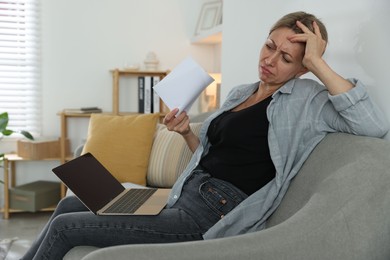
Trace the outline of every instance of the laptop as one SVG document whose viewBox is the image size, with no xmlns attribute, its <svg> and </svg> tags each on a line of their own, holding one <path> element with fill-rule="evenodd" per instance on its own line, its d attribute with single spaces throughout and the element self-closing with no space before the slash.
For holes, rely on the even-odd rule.
<svg viewBox="0 0 390 260">
<path fill-rule="evenodd" d="M 171 189 L 137 188 L 126 189 L 90 152 L 85 154 L 57 167 L 52 170 L 61 180 L 82 202 L 90 211 L 97 215 L 158 215 L 165 206 Z"/>
</svg>

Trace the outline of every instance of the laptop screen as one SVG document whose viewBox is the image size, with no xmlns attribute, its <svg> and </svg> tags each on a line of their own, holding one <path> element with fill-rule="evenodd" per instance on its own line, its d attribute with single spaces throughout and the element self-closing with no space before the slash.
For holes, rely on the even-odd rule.
<svg viewBox="0 0 390 260">
<path fill-rule="evenodd" d="M 122 184 L 114 178 L 108 170 L 90 153 L 87 153 L 53 169 L 53 171 L 76 196 L 94 213 L 95 213 L 105 205 L 125 190 Z"/>
</svg>

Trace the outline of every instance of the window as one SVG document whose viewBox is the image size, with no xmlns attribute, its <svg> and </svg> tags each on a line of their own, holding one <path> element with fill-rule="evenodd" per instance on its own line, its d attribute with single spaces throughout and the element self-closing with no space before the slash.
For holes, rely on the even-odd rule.
<svg viewBox="0 0 390 260">
<path fill-rule="evenodd" d="M 41 112 L 40 107 L 40 23 L 39 0 L 18 0 L 0 1 L 0 112 L 8 112 L 10 117 L 9 128 L 15 130 L 26 130 L 36 134 L 40 133 Z"/>
</svg>

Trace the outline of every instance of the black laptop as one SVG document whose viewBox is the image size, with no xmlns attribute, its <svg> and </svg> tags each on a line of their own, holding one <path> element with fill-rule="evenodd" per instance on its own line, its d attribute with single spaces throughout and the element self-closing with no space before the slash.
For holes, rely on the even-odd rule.
<svg viewBox="0 0 390 260">
<path fill-rule="evenodd" d="M 171 189 L 141 188 L 136 188 L 126 189 L 91 153 L 87 153 L 53 169 L 53 171 L 72 192 L 96 215 L 157 215 L 165 206 Z"/>
</svg>

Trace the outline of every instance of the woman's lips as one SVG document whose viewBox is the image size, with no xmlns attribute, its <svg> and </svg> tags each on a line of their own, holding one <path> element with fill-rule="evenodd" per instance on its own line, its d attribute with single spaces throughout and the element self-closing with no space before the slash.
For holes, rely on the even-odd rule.
<svg viewBox="0 0 390 260">
<path fill-rule="evenodd" d="M 264 66 L 260 66 L 262 74 L 265 75 L 269 75 L 274 74 Z"/>
</svg>

